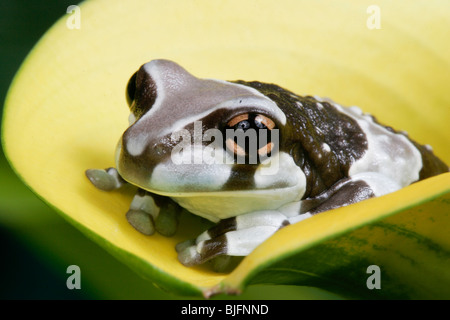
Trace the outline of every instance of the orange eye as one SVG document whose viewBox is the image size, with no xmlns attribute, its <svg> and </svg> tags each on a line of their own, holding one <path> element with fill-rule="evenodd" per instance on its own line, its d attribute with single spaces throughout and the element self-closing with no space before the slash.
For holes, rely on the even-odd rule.
<svg viewBox="0 0 450 320">
<path fill-rule="evenodd" d="M 273 142 L 269 142 L 264 146 L 259 149 L 258 150 L 258 155 L 261 156 L 267 156 L 272 150 L 274 146 L 274 144 Z"/>
<path fill-rule="evenodd" d="M 247 152 L 232 139 L 227 139 L 226 142 L 226 147 L 236 155 L 240 156 L 242 157 L 247 155 Z"/>
<path fill-rule="evenodd" d="M 260 124 L 263 124 L 267 129 L 272 130 L 274 127 L 275 129 L 275 123 L 269 118 L 263 115 L 257 115 L 255 118 L 255 123 L 257 127 L 259 123 Z"/>
<path fill-rule="evenodd" d="M 240 122 L 245 121 L 249 119 L 249 115 L 247 114 L 243 114 L 238 116 L 237 116 L 232 119 L 232 120 L 227 123 L 228 127 L 233 127 L 240 123 Z"/>
<path fill-rule="evenodd" d="M 261 114 L 242 114 L 237 116 L 232 119 L 227 123 L 227 127 L 229 128 L 246 130 L 251 128 L 258 129 L 267 129 L 271 130 L 275 128 L 275 122 L 269 118 Z"/>
<path fill-rule="evenodd" d="M 227 132 L 230 128 L 234 132 L 232 137 L 227 137 L 225 143 L 227 149 L 237 156 L 253 159 L 260 157 L 265 157 L 269 155 L 275 147 L 275 143 L 271 141 L 271 132 L 276 126 L 275 122 L 271 119 L 261 114 L 250 114 L 246 113 L 234 117 L 226 124 Z"/>
</svg>

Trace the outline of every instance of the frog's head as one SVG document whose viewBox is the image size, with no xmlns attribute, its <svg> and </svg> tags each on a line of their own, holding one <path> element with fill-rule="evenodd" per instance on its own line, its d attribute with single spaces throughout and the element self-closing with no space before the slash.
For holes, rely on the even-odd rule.
<svg viewBox="0 0 450 320">
<path fill-rule="evenodd" d="M 117 169 L 125 180 L 145 190 L 171 197 L 191 211 L 213 220 L 260 209 L 269 209 L 301 198 L 304 192 L 306 181 L 304 173 L 295 163 L 289 153 L 290 145 L 282 138 L 292 136 L 288 131 L 289 119 L 274 101 L 257 90 L 244 84 L 216 80 L 196 78 L 174 62 L 163 60 L 154 60 L 143 65 L 131 78 L 127 87 L 127 96 L 131 113 L 129 119 L 130 125 L 119 142 L 117 153 Z"/>
</svg>

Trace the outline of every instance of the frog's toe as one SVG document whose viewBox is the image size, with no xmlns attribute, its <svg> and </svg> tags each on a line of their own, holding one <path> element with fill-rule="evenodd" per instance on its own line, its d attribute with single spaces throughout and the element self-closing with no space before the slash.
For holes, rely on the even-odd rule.
<svg viewBox="0 0 450 320">
<path fill-rule="evenodd" d="M 163 208 L 161 210 L 158 216 L 155 221 L 155 227 L 157 231 L 161 234 L 165 236 L 170 236 L 174 235 L 177 229 L 180 211 L 180 207 L 173 203 L 169 203 Z"/>
<path fill-rule="evenodd" d="M 127 212 L 126 217 L 129 223 L 138 231 L 145 235 L 150 235 L 154 234 L 155 230 L 155 227 L 152 216 L 148 213 L 142 210 L 135 210 L 131 209 Z"/>
<path fill-rule="evenodd" d="M 204 263 L 218 256 L 222 255 L 227 254 L 227 241 L 225 236 L 220 236 L 213 239 L 197 242 L 199 241 L 186 241 L 178 244 L 176 249 L 178 252 L 178 258 L 181 263 L 186 266 L 192 266 Z M 191 242 L 194 245 L 190 245 Z"/>
<path fill-rule="evenodd" d="M 178 243 L 175 247 L 176 252 L 179 253 L 186 249 L 187 248 L 191 246 L 195 245 L 195 240 L 191 240 L 193 239 L 189 240 L 188 240 Z"/>
<path fill-rule="evenodd" d="M 178 259 L 184 266 L 189 267 L 197 265 L 202 263 L 203 261 L 202 257 L 201 257 L 200 253 L 197 252 L 197 249 L 195 245 L 191 246 L 189 246 L 185 247 L 178 252 Z"/>
<path fill-rule="evenodd" d="M 87 177 L 93 185 L 99 189 L 106 191 L 110 191 L 116 189 L 120 187 L 124 184 L 124 180 L 120 176 L 115 168 L 109 168 L 104 170 L 102 169 L 89 169 L 85 171 Z"/>
<path fill-rule="evenodd" d="M 215 272 L 228 272 L 235 268 L 242 259 L 244 257 L 236 256 L 231 256 L 226 254 L 226 248 L 224 243 L 216 240 L 207 240 L 207 242 L 201 242 L 197 246 L 195 240 L 187 240 L 176 245 L 176 250 L 178 253 L 178 260 L 185 266 L 190 267 L 202 264 L 206 262 L 212 262 L 211 266 Z"/>
</svg>

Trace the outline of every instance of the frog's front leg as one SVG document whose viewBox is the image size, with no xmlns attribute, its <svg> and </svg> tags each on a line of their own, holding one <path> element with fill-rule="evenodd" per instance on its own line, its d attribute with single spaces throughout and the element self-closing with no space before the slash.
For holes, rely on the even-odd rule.
<svg viewBox="0 0 450 320">
<path fill-rule="evenodd" d="M 182 209 L 173 200 L 153 194 L 142 189 L 138 189 L 130 205 L 130 207 L 126 215 L 128 222 L 138 231 L 146 235 L 152 235 L 156 231 L 165 236 L 170 236 L 175 233 L 178 224 L 179 214 Z M 127 183 L 120 175 L 115 168 L 109 168 L 105 169 L 90 169 L 86 170 L 86 175 L 93 185 L 102 190 L 107 191 L 111 191 L 119 188 Z"/>
<path fill-rule="evenodd" d="M 146 235 L 152 235 L 156 231 L 165 236 L 172 236 L 176 231 L 178 224 L 179 216 L 182 209 L 179 205 L 169 198 L 156 195 L 139 188 L 131 203 L 130 208 L 126 215 L 128 222 L 138 231 Z"/>
<path fill-rule="evenodd" d="M 309 198 L 302 201 L 301 212 L 307 212 L 311 214 L 315 214 L 356 203 L 373 197 L 378 197 L 395 191 L 400 189 L 401 185 L 389 178 L 381 174 L 374 172 L 363 172 L 341 180 L 318 196 L 314 198 Z M 296 218 L 294 216 L 289 222 L 294 223 Z"/>
<path fill-rule="evenodd" d="M 179 218 L 182 208 L 170 198 L 159 196 L 139 188 L 130 205 L 130 207 L 126 215 L 128 222 L 138 231 L 145 235 L 152 235 L 156 231 L 165 236 L 173 236 L 177 230 Z"/>
<path fill-rule="evenodd" d="M 219 255 L 245 256 L 252 252 L 254 248 L 263 242 L 279 229 L 284 226 L 296 223 L 318 213 L 358 202 L 372 197 L 379 196 L 400 189 L 399 185 L 394 181 L 378 173 L 369 172 L 357 174 L 350 178 L 343 179 L 321 194 L 314 198 L 310 198 L 294 203 L 289 204 L 275 211 L 260 211 L 246 214 L 220 221 L 216 226 L 203 233 L 194 241 L 187 241 L 177 245 L 178 258 L 184 265 L 191 266 L 203 263 Z"/>
</svg>

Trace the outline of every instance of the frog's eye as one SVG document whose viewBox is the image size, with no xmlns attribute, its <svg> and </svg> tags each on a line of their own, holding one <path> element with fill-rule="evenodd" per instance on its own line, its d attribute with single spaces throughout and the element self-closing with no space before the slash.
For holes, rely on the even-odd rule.
<svg viewBox="0 0 450 320">
<path fill-rule="evenodd" d="M 266 128 L 270 130 L 274 129 L 275 127 L 275 123 L 269 118 L 263 115 L 257 115 L 255 118 L 255 125 L 259 128 L 261 129 Z"/>
<path fill-rule="evenodd" d="M 266 116 L 261 114 L 249 114 L 247 113 L 236 116 L 229 121 L 226 126 L 225 143 L 226 149 L 234 154 L 234 155 L 247 158 L 250 162 L 248 163 L 256 163 L 254 159 L 263 156 L 268 156 L 274 147 L 274 142 L 272 140 L 271 130 L 275 129 L 276 125 L 274 121 Z"/>
<path fill-rule="evenodd" d="M 136 80 L 137 72 L 135 72 L 131 77 L 128 82 L 126 90 L 126 96 L 128 105 L 131 106 L 133 101 L 135 97 L 136 87 Z"/>
<path fill-rule="evenodd" d="M 258 129 L 267 129 L 271 130 L 275 128 L 275 124 L 273 120 L 263 115 L 259 114 L 254 115 L 250 114 L 241 114 L 231 119 L 227 124 L 227 128 L 231 128 L 236 130 L 239 129 L 246 130 L 251 128 Z"/>
<path fill-rule="evenodd" d="M 136 72 L 132 75 L 128 82 L 126 90 L 126 95 L 130 110 L 134 114 L 135 118 L 139 118 L 148 111 L 150 110 L 156 100 L 157 92 L 156 84 L 150 75 L 143 66 Z"/>
</svg>

